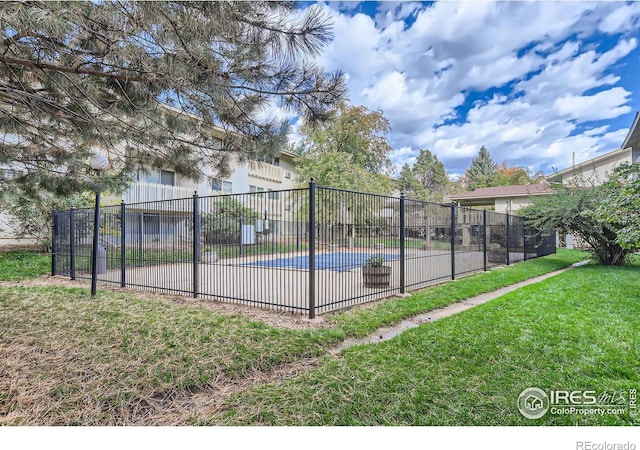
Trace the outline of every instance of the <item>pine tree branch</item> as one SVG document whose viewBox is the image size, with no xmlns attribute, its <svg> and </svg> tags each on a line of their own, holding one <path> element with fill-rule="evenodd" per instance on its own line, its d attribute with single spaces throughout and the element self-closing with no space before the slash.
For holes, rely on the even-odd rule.
<svg viewBox="0 0 640 450">
<path fill-rule="evenodd" d="M 4 55 L 0 55 L 0 62 L 27 67 L 50 70 L 66 73 L 82 74 L 96 76 L 102 78 L 128 82 L 137 81 L 141 81 L 143 77 L 124 74 L 120 74 L 97 71 L 87 69 L 83 69 L 79 66 L 75 68 L 72 68 L 56 64 L 41 62 L 37 62 L 25 59 L 8 56 Z"/>
</svg>

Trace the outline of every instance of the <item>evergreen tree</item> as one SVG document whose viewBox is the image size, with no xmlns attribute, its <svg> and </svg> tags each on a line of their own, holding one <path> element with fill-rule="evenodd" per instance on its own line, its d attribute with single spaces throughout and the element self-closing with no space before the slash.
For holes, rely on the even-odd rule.
<svg viewBox="0 0 640 450">
<path fill-rule="evenodd" d="M 264 116 L 265 107 L 275 105 L 303 116 L 308 123 L 326 119 L 328 111 L 347 95 L 341 73 L 328 74 L 310 62 L 331 38 L 331 26 L 325 13 L 318 7 L 309 8 L 302 16 L 292 2 L 3 2 L 0 6 L 0 130 L 4 137 L 0 145 L 0 166 L 10 167 L 19 174 L 0 186 L 11 189 L 19 183 L 26 194 L 47 190 L 62 196 L 96 187 L 98 180 L 86 164 L 90 155 L 98 148 L 109 157 L 112 168 L 101 180 L 113 187 L 122 187 L 133 173 L 149 168 L 172 167 L 177 173 L 195 179 L 202 178 L 204 165 L 212 165 L 221 177 L 230 171 L 231 155 L 241 160 L 278 150 L 285 140 L 287 123 Z M 225 133 L 211 133 L 215 126 L 223 129 Z"/>
<path fill-rule="evenodd" d="M 421 199 L 426 196 L 426 192 L 409 165 L 405 163 L 402 168 L 399 175 L 397 185 L 398 189 L 405 194 L 406 197 L 416 199 Z"/>
<path fill-rule="evenodd" d="M 478 154 L 471 164 L 470 168 L 466 170 L 465 174 L 468 180 L 468 189 L 471 190 L 481 187 L 487 187 L 492 185 L 497 172 L 497 164 L 492 159 L 488 150 L 483 145 Z"/>
<path fill-rule="evenodd" d="M 423 198 L 440 201 L 444 195 L 445 191 L 447 187 L 448 179 L 443 163 L 439 160 L 437 156 L 428 150 L 421 150 L 412 169 L 414 175 L 420 184 L 423 191 Z"/>
</svg>

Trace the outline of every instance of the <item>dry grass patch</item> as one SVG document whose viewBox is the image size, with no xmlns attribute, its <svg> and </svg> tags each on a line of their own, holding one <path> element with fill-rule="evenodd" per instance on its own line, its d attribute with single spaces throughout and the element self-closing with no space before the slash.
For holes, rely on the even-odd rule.
<svg viewBox="0 0 640 450">
<path fill-rule="evenodd" d="M 230 386 L 241 385 L 264 373 L 271 373 L 293 362 L 321 356 L 334 340 L 330 331 L 277 329 L 239 315 L 221 315 L 205 309 L 170 304 L 158 301 L 135 299 L 125 294 L 105 293 L 92 302 L 84 289 L 0 287 L 0 425 L 76 425 L 168 424 L 180 418 L 181 423 L 189 423 L 194 395 L 215 397 Z"/>
</svg>

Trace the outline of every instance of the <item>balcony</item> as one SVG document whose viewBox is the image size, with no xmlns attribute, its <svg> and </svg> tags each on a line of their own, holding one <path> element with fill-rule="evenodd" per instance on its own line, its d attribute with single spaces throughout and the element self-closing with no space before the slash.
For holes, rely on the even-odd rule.
<svg viewBox="0 0 640 450">
<path fill-rule="evenodd" d="M 191 187 L 172 186 L 157 183 L 139 182 L 133 182 L 130 186 L 121 196 L 108 195 L 105 204 L 114 204 L 118 203 L 120 199 L 124 200 L 127 204 L 134 203 L 163 201 L 168 200 L 183 199 L 192 197 L 195 189 Z"/>
<path fill-rule="evenodd" d="M 249 161 L 248 170 L 248 176 L 275 182 L 281 183 L 283 179 L 283 171 L 281 167 L 266 163 L 262 162 L 253 161 Z"/>
</svg>

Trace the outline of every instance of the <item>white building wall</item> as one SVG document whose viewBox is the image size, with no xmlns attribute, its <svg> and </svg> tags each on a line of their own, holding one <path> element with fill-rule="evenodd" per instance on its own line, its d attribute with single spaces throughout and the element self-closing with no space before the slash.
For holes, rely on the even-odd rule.
<svg viewBox="0 0 640 450">
<path fill-rule="evenodd" d="M 581 168 L 574 173 L 565 175 L 563 176 L 562 181 L 563 185 L 599 185 L 605 182 L 616 167 L 625 162 L 632 163 L 632 156 L 631 152 L 626 152 L 616 157 L 591 165 Z"/>
<path fill-rule="evenodd" d="M 244 193 L 249 192 L 249 182 L 248 167 L 245 165 L 236 168 L 230 178 L 232 185 L 232 194 Z"/>
<path fill-rule="evenodd" d="M 514 213 L 523 207 L 531 205 L 533 203 L 529 197 L 512 197 L 510 198 L 497 198 L 495 201 L 495 211 L 501 213 L 507 213 L 509 212 Z"/>
</svg>

